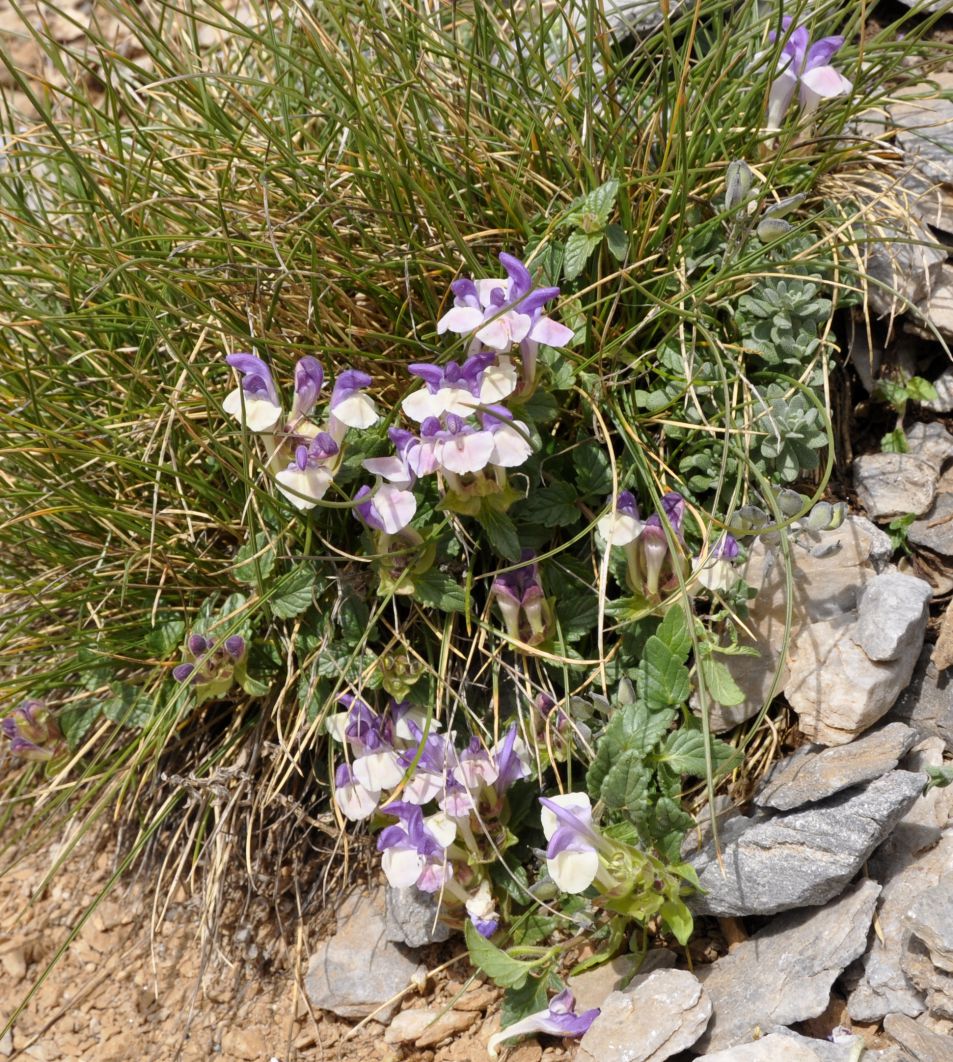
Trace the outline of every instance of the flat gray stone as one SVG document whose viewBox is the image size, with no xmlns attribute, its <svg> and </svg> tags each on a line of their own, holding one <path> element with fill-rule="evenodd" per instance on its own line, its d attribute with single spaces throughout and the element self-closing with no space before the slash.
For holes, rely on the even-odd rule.
<svg viewBox="0 0 953 1062">
<path fill-rule="evenodd" d="M 911 453 L 871 453 L 855 458 L 853 470 L 854 484 L 861 502 L 871 520 L 882 521 L 910 513 L 918 515 L 925 512 L 933 502 L 936 490 L 937 471 L 932 464 Z"/>
<path fill-rule="evenodd" d="M 751 819 L 737 819 L 727 822 L 721 837 L 723 874 L 712 843 L 689 858 L 706 893 L 689 898 L 689 904 L 696 913 L 723 916 L 770 914 L 794 908 L 823 904 L 840 894 L 869 856 L 918 797 L 927 777 L 900 770 L 891 772 L 863 786 L 844 791 L 811 806 L 767 817 L 763 812 Z"/>
<path fill-rule="evenodd" d="M 864 972 L 848 999 L 848 1012 L 855 1022 L 878 1022 L 890 1013 L 902 1013 L 914 1017 L 923 1012 L 925 1005 L 922 997 L 903 970 L 902 963 L 908 931 L 902 920 L 919 894 L 932 887 L 945 875 L 953 873 L 953 831 L 936 846 L 922 853 L 885 846 L 870 860 L 869 871 L 884 884 L 877 915 L 878 934 L 873 937 L 863 960 Z"/>
<path fill-rule="evenodd" d="M 890 116 L 899 128 L 895 142 L 905 156 L 905 161 L 927 180 L 937 184 L 953 184 L 953 101 L 938 95 L 937 88 L 942 92 L 953 90 L 953 74 L 947 70 L 931 76 L 931 83 L 925 82 L 904 91 L 905 95 L 931 97 L 894 103 L 890 108 Z M 949 0 L 935 0 L 918 4 L 920 11 L 950 10 Z M 908 0 L 903 0 L 909 7 L 914 5 Z"/>
<path fill-rule="evenodd" d="M 867 228 L 866 259 L 866 271 L 872 279 L 867 288 L 867 300 L 872 311 L 877 315 L 894 317 L 907 313 L 910 303 L 915 304 L 927 296 L 936 282 L 947 256 L 946 248 L 939 244 L 931 231 L 911 214 L 901 222 L 880 219 Z"/>
<path fill-rule="evenodd" d="M 695 1062 L 827 1062 L 826 1058 L 817 1052 L 813 1046 L 801 1042 L 801 1038 L 794 1039 L 777 1032 L 746 1043 L 698 1056 Z"/>
<path fill-rule="evenodd" d="M 940 880 L 937 885 L 921 893 L 907 912 L 903 922 L 926 945 L 933 963 L 948 972 L 953 971 L 953 880 L 946 878 Z"/>
<path fill-rule="evenodd" d="M 601 1008 L 608 995 L 615 991 L 623 991 L 634 976 L 644 976 L 656 970 L 673 968 L 676 962 L 676 953 L 666 949 L 650 949 L 643 957 L 632 953 L 619 956 L 607 963 L 569 978 L 566 985 L 574 994 L 577 1014 L 595 1008 Z"/>
<path fill-rule="evenodd" d="M 884 1020 L 884 1031 L 919 1062 L 953 1062 L 953 1041 L 948 1037 L 934 1033 L 904 1014 L 888 1014 Z"/>
<path fill-rule="evenodd" d="M 710 966 L 699 971 L 715 1011 L 707 1031 L 697 1044 L 698 1049 L 719 1050 L 748 1042 L 756 1031 L 776 1025 L 785 1026 L 821 1015 L 829 1004 L 832 984 L 848 964 L 863 953 L 881 886 L 870 879 L 861 881 L 835 901 L 821 908 L 791 912 L 778 918 Z"/>
<path fill-rule="evenodd" d="M 879 662 L 887 662 L 909 657 L 911 674 L 924 640 L 932 591 L 930 584 L 914 576 L 896 572 L 878 574 L 865 587 L 859 603 L 857 626 L 853 638 L 870 659 Z"/>
<path fill-rule="evenodd" d="M 908 451 L 928 462 L 939 472 L 953 455 L 953 437 L 940 422 L 917 422 L 906 431 Z"/>
<path fill-rule="evenodd" d="M 813 742 L 825 745 L 846 744 L 868 729 L 889 711 L 909 682 L 917 661 L 916 650 L 893 661 L 874 662 L 856 642 L 857 623 L 855 617 L 849 615 L 815 623 L 800 631 L 791 648 L 788 673 L 784 688 L 785 696 L 799 718 L 799 729 Z"/>
<path fill-rule="evenodd" d="M 936 966 L 926 945 L 911 933 L 908 937 L 901 953 L 901 966 L 912 985 L 923 995 L 927 1011 L 936 1018 L 953 1019 L 953 974 Z"/>
<path fill-rule="evenodd" d="M 606 0 L 603 8 L 611 33 L 620 40 L 630 36 L 640 38 L 648 36 L 660 29 L 665 20 L 661 0 Z M 684 5 L 684 0 L 671 0 L 668 6 L 670 19 L 674 18 Z"/>
<path fill-rule="evenodd" d="M 938 494 L 933 504 L 921 518 L 913 522 L 907 530 L 908 540 L 916 545 L 921 546 L 947 557 L 953 556 L 953 494 L 944 492 Z"/>
<path fill-rule="evenodd" d="M 758 806 L 785 811 L 822 800 L 847 788 L 880 776 L 892 769 L 917 740 L 917 732 L 902 723 L 893 723 L 868 734 L 847 745 L 828 748 L 820 751 L 810 746 L 804 746 L 791 756 L 775 765 L 760 791 L 753 798 Z"/>
<path fill-rule="evenodd" d="M 944 264 L 936 276 L 928 294 L 919 300 L 916 305 L 919 316 L 910 315 L 905 324 L 906 330 L 929 339 L 935 339 L 937 334 L 946 339 L 953 337 L 953 267 Z"/>
<path fill-rule="evenodd" d="M 659 970 L 647 975 L 637 976 L 625 991 L 612 993 L 605 999 L 602 1010 L 583 1037 L 575 1057 L 577 1062 L 660 1062 L 692 1046 L 703 1033 L 712 1013 L 712 1004 L 698 979 L 691 973 L 681 970 Z"/>
<path fill-rule="evenodd" d="M 415 887 L 399 888 L 388 887 L 386 893 L 386 908 L 385 935 L 387 940 L 415 947 L 446 941 L 451 935 L 450 927 L 436 918 L 439 904 L 437 895 L 423 892 Z"/>
<path fill-rule="evenodd" d="M 945 743 L 948 750 L 953 752 L 953 676 L 947 671 L 939 672 L 931 659 L 932 646 L 926 646 L 921 653 L 908 686 L 902 691 L 889 715 L 889 719 L 907 722 L 923 735 L 940 737 Z"/>
<path fill-rule="evenodd" d="M 419 964 L 407 948 L 387 940 L 384 889 L 378 888 L 370 892 L 353 892 L 342 903 L 338 917 L 338 928 L 334 935 L 319 944 L 310 959 L 305 980 L 305 992 L 314 1007 L 348 1018 L 363 1018 L 373 1013 L 382 1022 L 388 1021 L 399 1005 L 399 999 L 389 1003 L 419 978 L 426 975 L 426 967 Z"/>
</svg>

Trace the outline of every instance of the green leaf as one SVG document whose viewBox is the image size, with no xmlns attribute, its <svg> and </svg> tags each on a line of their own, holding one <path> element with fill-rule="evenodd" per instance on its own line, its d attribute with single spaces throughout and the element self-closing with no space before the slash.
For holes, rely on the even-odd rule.
<svg viewBox="0 0 953 1062">
<path fill-rule="evenodd" d="M 79 747 L 86 735 L 101 713 L 102 705 L 100 700 L 82 701 L 64 708 L 57 714 L 57 721 L 71 751 Z"/>
<path fill-rule="evenodd" d="M 577 489 L 581 496 L 593 496 L 602 501 L 611 492 L 612 484 L 611 464 L 607 453 L 597 442 L 592 441 L 576 447 L 572 453 Z"/>
<path fill-rule="evenodd" d="M 591 235 L 581 231 L 574 231 L 566 241 L 563 269 L 565 279 L 570 282 L 581 274 L 589 258 L 602 239 L 601 234 Z"/>
<path fill-rule="evenodd" d="M 267 533 L 261 531 L 253 540 L 240 548 L 235 556 L 235 564 L 232 573 L 236 581 L 249 585 L 257 586 L 259 579 L 265 580 L 273 570 L 276 560 L 276 554 Z"/>
<path fill-rule="evenodd" d="M 102 703 L 102 712 L 105 717 L 115 723 L 131 727 L 142 727 L 148 722 L 153 710 L 153 699 L 140 688 L 128 683 L 122 683 L 114 688 L 114 695 Z"/>
<path fill-rule="evenodd" d="M 597 225 L 599 229 L 604 229 L 615 206 L 619 187 L 619 182 L 615 179 L 610 179 L 586 195 L 573 212 L 574 216 L 593 215 L 593 228 Z"/>
<path fill-rule="evenodd" d="M 280 580 L 270 601 L 271 610 L 276 617 L 282 619 L 292 618 L 303 612 L 313 603 L 315 594 L 323 588 L 323 581 L 317 577 L 312 566 L 305 563 L 297 566 Z"/>
<path fill-rule="evenodd" d="M 624 229 L 619 224 L 609 224 L 605 233 L 609 251 L 616 260 L 620 262 L 624 261 L 628 253 L 629 247 L 629 239 Z"/>
<path fill-rule="evenodd" d="M 482 504 L 479 519 L 492 547 L 500 556 L 516 564 L 521 558 L 521 547 L 517 530 L 511 519 L 505 514 L 497 511 L 487 504 Z"/>
<path fill-rule="evenodd" d="M 700 659 L 701 673 L 708 692 L 713 699 L 723 706 L 734 706 L 743 703 L 745 699 L 745 694 L 734 680 L 729 669 L 724 663 L 706 655 Z"/>
<path fill-rule="evenodd" d="M 701 777 L 706 777 L 705 739 L 701 730 L 682 728 L 669 735 L 658 758 L 659 763 L 664 763 L 672 770 L 679 774 L 686 774 Z M 738 761 L 739 755 L 733 747 L 717 739 L 711 739 L 711 756 L 713 773 L 718 774 L 731 767 Z"/>
<path fill-rule="evenodd" d="M 674 798 L 662 795 L 656 802 L 651 814 L 640 822 L 640 830 L 645 840 L 656 845 L 660 852 L 672 863 L 678 860 L 683 840 L 687 832 L 694 824 L 694 818 L 684 810 Z"/>
<path fill-rule="evenodd" d="M 881 451 L 885 453 L 906 453 L 910 450 L 907 438 L 902 428 L 898 428 L 882 436 L 880 443 Z"/>
<path fill-rule="evenodd" d="M 147 633 L 144 640 L 147 649 L 157 657 L 163 659 L 168 656 L 184 642 L 186 626 L 184 620 L 180 618 L 166 619 Z"/>
<path fill-rule="evenodd" d="M 522 418 L 531 422 L 536 425 L 547 424 L 553 421 L 559 413 L 559 407 L 554 396 L 547 391 L 537 388 L 526 401 L 515 403 L 515 413 Z"/>
<path fill-rule="evenodd" d="M 653 780 L 653 771 L 644 763 L 640 752 L 631 749 L 614 762 L 606 775 L 601 787 L 601 798 L 608 808 L 619 810 L 627 810 L 630 814 L 639 812 L 646 805 Z"/>
<path fill-rule="evenodd" d="M 488 978 L 501 987 L 508 988 L 521 988 L 535 964 L 517 960 L 482 936 L 481 936 L 468 918 L 464 931 L 471 963 L 486 974 Z"/>
<path fill-rule="evenodd" d="M 549 485 L 534 489 L 525 501 L 520 504 L 516 515 L 521 521 L 540 525 L 546 529 L 568 526 L 578 521 L 582 515 L 576 505 L 577 491 L 565 482 L 555 482 Z"/>
<path fill-rule="evenodd" d="M 659 913 L 663 921 L 682 946 L 687 945 L 693 931 L 693 920 L 690 910 L 680 899 L 669 899 L 662 904 Z"/>
<path fill-rule="evenodd" d="M 422 604 L 448 612 L 464 612 L 466 608 L 465 589 L 457 580 L 435 568 L 431 568 L 423 574 L 414 576 L 414 597 Z"/>
<path fill-rule="evenodd" d="M 595 594 L 580 587 L 566 586 L 565 592 L 556 594 L 556 611 L 561 637 L 567 641 L 575 641 L 592 633 L 598 620 L 598 599 Z"/>
<path fill-rule="evenodd" d="M 934 385 L 925 379 L 918 376 L 912 376 L 906 383 L 906 388 L 909 398 L 915 401 L 921 402 L 937 400 L 938 394 Z"/>
<path fill-rule="evenodd" d="M 507 988 L 503 997 L 500 1022 L 503 1029 L 532 1014 L 545 1010 L 548 1003 L 547 982 L 546 978 L 529 977 L 521 988 Z"/>
<path fill-rule="evenodd" d="M 641 696 L 650 710 L 677 706 L 687 701 L 691 690 L 689 670 L 681 661 L 681 654 L 674 652 L 656 633 L 647 640 L 643 657 L 639 664 L 637 680 Z"/>
<path fill-rule="evenodd" d="M 945 788 L 953 783 L 953 765 L 947 765 L 945 766 L 928 766 L 923 769 L 928 776 L 928 781 L 924 791 L 926 792 L 933 788 Z"/>
<path fill-rule="evenodd" d="M 669 649 L 673 655 L 683 663 L 687 660 L 692 648 L 691 633 L 689 628 L 685 611 L 680 605 L 676 604 L 669 609 L 655 633 L 655 637 L 659 638 Z"/>
</svg>

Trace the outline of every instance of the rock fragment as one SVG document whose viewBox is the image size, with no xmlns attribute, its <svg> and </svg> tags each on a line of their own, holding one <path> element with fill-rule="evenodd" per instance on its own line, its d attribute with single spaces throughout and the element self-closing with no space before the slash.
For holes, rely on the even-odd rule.
<svg viewBox="0 0 953 1062">
<path fill-rule="evenodd" d="M 639 955 L 631 954 L 622 955 L 594 969 L 585 971 L 568 979 L 567 986 L 574 994 L 577 1014 L 601 1006 L 612 991 L 624 991 L 633 976 L 644 976 L 658 969 L 670 969 L 675 965 L 676 957 L 674 952 L 664 949 L 650 949 L 641 962 Z"/>
<path fill-rule="evenodd" d="M 921 893 L 911 906 L 904 919 L 905 924 L 928 948 L 932 962 L 944 971 L 953 972 L 953 881 L 948 877 L 939 881 L 937 885 Z"/>
<path fill-rule="evenodd" d="M 660 1062 L 692 1046 L 703 1033 L 712 1013 L 712 1004 L 697 978 L 684 970 L 658 970 L 650 974 L 637 976 L 625 991 L 611 993 L 605 1000 L 601 1012 L 582 1039 L 576 1057 L 576 1062 Z"/>
<path fill-rule="evenodd" d="M 920 519 L 914 521 L 907 530 L 907 539 L 914 544 L 931 550 L 944 556 L 953 556 L 953 494 L 944 492 L 937 495 L 934 503 Z"/>
<path fill-rule="evenodd" d="M 953 437 L 941 423 L 935 421 L 931 422 L 916 422 L 906 432 L 908 451 L 928 462 L 939 473 L 948 460 L 953 456 Z"/>
<path fill-rule="evenodd" d="M 897 572 L 878 574 L 865 587 L 859 603 L 857 625 L 853 638 L 873 662 L 891 662 L 902 658 L 911 661 L 910 673 L 922 646 L 929 614 L 928 606 L 932 595 L 932 589 L 928 583 L 914 576 Z"/>
<path fill-rule="evenodd" d="M 348 1018 L 361 1018 L 373 1013 L 383 1022 L 388 1021 L 400 1003 L 394 999 L 427 971 L 406 948 L 389 940 L 387 936 L 385 890 L 378 888 L 369 893 L 357 892 L 350 894 L 341 905 L 336 933 L 318 945 L 310 959 L 305 980 L 305 991 L 314 1007 Z"/>
<path fill-rule="evenodd" d="M 709 1028 L 697 1046 L 716 1051 L 747 1042 L 758 1029 L 805 1020 L 821 1014 L 829 1004 L 832 983 L 846 966 L 864 952 L 871 922 L 881 889 L 878 883 L 865 879 L 834 902 L 820 908 L 791 912 L 780 917 L 700 973 L 714 1012 Z"/>
<path fill-rule="evenodd" d="M 871 726 L 889 711 L 910 679 L 917 661 L 918 649 L 915 643 L 907 649 L 907 655 L 893 661 L 873 662 L 855 640 L 856 624 L 850 615 L 838 619 L 818 622 L 801 631 L 791 651 L 788 678 L 784 687 L 785 696 L 799 717 L 799 729 L 812 741 L 826 745 L 846 744 Z"/>
<path fill-rule="evenodd" d="M 890 714 L 890 719 L 907 722 L 923 735 L 940 737 L 945 743 L 948 750 L 953 752 L 953 675 L 946 671 L 940 672 L 931 659 L 931 649 L 928 645 L 921 653 L 910 682 L 900 695 Z"/>
<path fill-rule="evenodd" d="M 859 456 L 854 461 L 854 484 L 860 500 L 871 520 L 881 521 L 911 513 L 918 515 L 925 512 L 933 502 L 936 491 L 937 472 L 933 465 L 922 458 L 910 453 L 873 453 Z"/>
<path fill-rule="evenodd" d="M 436 918 L 439 907 L 437 895 L 423 892 L 414 886 L 403 888 L 388 887 L 386 891 L 386 914 L 385 931 L 387 940 L 413 947 L 420 947 L 433 943 L 446 941 L 451 933 L 450 927 Z"/>
<path fill-rule="evenodd" d="M 864 960 L 864 973 L 848 998 L 848 1011 L 853 1021 L 878 1022 L 891 1013 L 901 1013 L 914 1017 L 925 1010 L 923 999 L 904 972 L 902 962 L 908 931 L 902 919 L 921 892 L 934 886 L 944 876 L 953 874 L 953 832 L 942 838 L 938 846 L 921 853 L 888 845 L 878 851 L 869 864 L 869 870 L 884 886 L 877 914 L 879 934 L 872 938 Z"/>
<path fill-rule="evenodd" d="M 728 917 L 775 913 L 793 908 L 823 904 L 840 894 L 869 856 L 918 797 L 926 780 L 925 775 L 895 770 L 861 787 L 846 790 L 809 807 L 769 816 L 762 813 L 750 819 L 732 819 L 725 824 L 721 837 L 723 873 L 711 843 L 689 858 L 706 893 L 691 897 L 689 904 L 696 913 Z"/>
<path fill-rule="evenodd" d="M 784 811 L 822 800 L 840 791 L 882 775 L 895 767 L 902 756 L 910 749 L 917 739 L 916 731 L 901 723 L 891 723 L 864 736 L 847 745 L 818 750 L 810 746 L 804 746 L 791 756 L 777 763 L 754 800 L 757 805 Z"/>
<path fill-rule="evenodd" d="M 953 1044 L 949 1037 L 936 1034 L 906 1015 L 898 1014 L 888 1014 L 884 1021 L 884 1029 L 890 1037 L 911 1054 L 919 1062 L 953 1062 Z"/>
</svg>

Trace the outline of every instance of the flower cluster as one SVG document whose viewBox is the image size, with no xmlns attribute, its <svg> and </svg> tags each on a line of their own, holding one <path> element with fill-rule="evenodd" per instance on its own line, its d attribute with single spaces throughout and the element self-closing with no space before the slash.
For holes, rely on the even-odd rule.
<svg viewBox="0 0 953 1062">
<path fill-rule="evenodd" d="M 323 498 L 331 484 L 341 457 L 341 447 L 348 428 L 365 429 L 378 422 L 379 413 L 373 400 L 364 392 L 372 383 L 371 377 L 361 371 L 349 370 L 338 374 L 328 404 L 326 425 L 322 428 L 314 421 L 313 416 L 324 382 L 324 372 L 319 362 L 308 355 L 298 360 L 294 375 L 294 395 L 290 410 L 286 416 L 270 370 L 262 359 L 249 353 L 227 355 L 226 362 L 242 375 L 240 385 L 228 394 L 222 409 L 251 430 L 262 435 L 279 490 L 300 510 L 310 510 Z"/>
<path fill-rule="evenodd" d="M 0 721 L 0 731 L 10 742 L 10 751 L 24 760 L 36 762 L 46 762 L 52 760 L 56 754 L 62 738 L 59 726 L 47 707 L 41 701 L 27 700 L 21 705 Z"/>
<path fill-rule="evenodd" d="M 621 547 L 625 553 L 630 587 L 634 593 L 641 594 L 650 600 L 657 600 L 661 592 L 673 589 L 678 585 L 676 572 L 681 569 L 682 559 L 669 549 L 669 533 L 681 543 L 685 502 L 682 496 L 674 491 L 662 497 L 662 514 L 654 513 L 643 522 L 640 518 L 639 509 L 634 495 L 628 491 L 621 491 L 609 513 L 598 521 L 597 527 L 600 535 L 608 547 Z M 669 529 L 668 534 L 662 522 L 663 517 Z"/>
<path fill-rule="evenodd" d="M 247 645 L 245 639 L 239 635 L 233 635 L 217 643 L 205 635 L 194 633 L 187 638 L 184 652 L 185 660 L 174 668 L 172 674 L 178 682 L 187 683 L 193 688 L 200 701 L 223 696 L 244 673 Z"/>
<path fill-rule="evenodd" d="M 546 639 L 549 623 L 549 612 L 544 592 L 539 577 L 534 550 L 524 549 L 521 556 L 521 565 L 496 577 L 491 584 L 490 592 L 503 618 L 508 636 L 515 641 L 521 641 L 534 646 Z"/>
<path fill-rule="evenodd" d="M 482 935 L 493 933 L 499 922 L 489 884 L 483 869 L 487 862 L 486 843 L 505 847 L 504 831 L 498 825 L 506 810 L 506 794 L 511 784 L 530 775 L 528 757 L 514 725 L 494 747 L 487 749 L 475 737 L 462 751 L 455 746 L 453 734 L 439 734 L 439 725 L 416 706 L 391 700 L 385 712 L 379 715 L 362 700 L 347 693 L 340 699 L 348 709 L 328 721 L 328 731 L 348 749 L 349 757 L 335 768 L 335 802 L 343 814 L 353 821 L 366 819 L 377 811 L 398 821 L 384 828 L 377 838 L 384 872 L 393 888 L 413 886 L 430 893 L 441 892 L 446 903 L 461 907 Z"/>
<path fill-rule="evenodd" d="M 813 114 L 821 100 L 846 95 L 852 90 L 852 83 L 830 65 L 830 61 L 845 43 L 842 36 L 825 37 L 811 45 L 809 31 L 803 25 L 791 30 L 793 21 L 789 16 L 782 19 L 783 32 L 786 36 L 778 59 L 777 70 L 770 88 L 767 123 L 769 129 L 778 129 L 793 99 L 795 91 L 799 90 L 801 113 L 805 118 Z M 769 35 L 773 44 L 778 36 L 773 32 Z"/>
</svg>

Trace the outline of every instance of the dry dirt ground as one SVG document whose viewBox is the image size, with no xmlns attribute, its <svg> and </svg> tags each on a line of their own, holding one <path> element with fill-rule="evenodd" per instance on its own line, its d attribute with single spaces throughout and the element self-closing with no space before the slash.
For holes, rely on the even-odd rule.
<svg viewBox="0 0 953 1062">
<path fill-rule="evenodd" d="M 135 881 L 120 885 L 99 904 L 71 946 L 35 992 L 0 1043 L 0 1058 L 58 1062 L 205 1062 L 217 1058 L 233 1062 L 485 1062 L 485 1041 L 499 1026 L 497 989 L 478 983 L 468 987 L 454 1009 L 465 1013 L 470 1026 L 430 1049 L 401 1048 L 384 1043 L 383 1026 L 369 1021 L 364 1027 L 310 1010 L 300 986 L 307 952 L 283 941 L 273 920 L 253 907 L 227 913 L 205 964 L 198 934 L 201 902 L 180 886 L 154 930 L 153 901 Z M 37 892 L 60 850 L 52 843 L 25 857 L 0 879 L 0 1029 L 17 1009 L 113 873 L 115 866 L 112 845 L 91 836 L 47 887 Z M 424 989 L 405 998 L 403 1007 L 448 1005 L 465 987 L 467 963 L 451 961 L 465 951 L 459 941 L 420 953 L 428 968 L 445 967 Z M 506 1062 L 565 1062 L 572 1055 L 561 1047 L 525 1043 L 510 1053 Z"/>
</svg>

